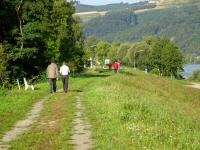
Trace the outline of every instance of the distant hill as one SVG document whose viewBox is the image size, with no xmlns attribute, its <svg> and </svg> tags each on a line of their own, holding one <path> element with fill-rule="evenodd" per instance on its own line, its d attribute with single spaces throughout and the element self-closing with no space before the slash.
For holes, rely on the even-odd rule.
<svg viewBox="0 0 200 150">
<path fill-rule="evenodd" d="M 110 41 L 136 41 L 141 40 L 144 36 L 151 35 L 165 36 L 170 38 L 176 41 L 180 47 L 186 53 L 195 53 L 200 55 L 200 2 L 195 4 L 195 0 L 189 3 L 185 4 L 181 3 L 182 0 L 175 1 L 169 0 L 165 0 L 167 1 L 163 1 L 158 5 L 164 5 L 167 7 L 163 9 L 155 9 L 139 13 L 134 13 L 135 11 L 131 9 L 127 9 L 122 11 L 108 13 L 104 16 L 95 18 L 85 24 L 85 28 L 84 30 L 85 36 L 96 36 L 104 39 Z M 132 15 L 134 19 L 134 23 L 132 24 L 124 22 L 124 17 L 121 16 L 126 16 L 126 13 Z M 176 6 L 171 4 L 176 3 Z M 177 4 L 180 3 L 180 5 Z"/>
<path fill-rule="evenodd" d="M 137 24 L 137 17 L 133 11 L 122 11 L 120 12 L 111 12 L 107 13 L 104 17 L 98 17 L 92 20 L 87 24 L 86 23 L 85 31 L 85 35 L 87 36 L 94 35 L 94 34 L 99 37 L 103 37 L 112 34 L 119 33 L 119 31 L 126 31 L 126 29 L 132 28 L 136 26 Z M 113 39 L 108 39 L 111 40 Z"/>
<path fill-rule="evenodd" d="M 85 5 L 77 3 L 76 6 L 76 13 L 75 15 L 80 17 L 83 23 L 90 21 L 90 20 L 100 16 L 105 16 L 107 13 L 120 12 L 127 10 L 135 11 L 146 10 L 152 9 L 156 7 L 156 4 L 150 4 L 146 1 L 143 2 L 135 3 L 132 4 L 124 3 L 108 4 L 108 5 L 97 6 Z"/>
<path fill-rule="evenodd" d="M 199 2 L 199 0 L 155 0 L 153 1 L 158 1 L 159 3 L 157 4 L 162 5 L 173 5 L 178 4 L 176 5 L 185 4 L 189 4 Z"/>
<path fill-rule="evenodd" d="M 76 12 L 78 13 L 83 12 L 98 11 L 114 11 L 118 10 L 117 11 L 126 9 L 133 8 L 133 7 L 136 8 L 140 9 L 141 6 L 149 5 L 148 1 L 144 1 L 144 2 L 135 3 L 131 4 L 125 3 L 107 4 L 107 5 L 96 6 L 81 4 L 77 3 L 76 6 Z M 154 5 L 152 4 L 152 6 L 156 6 Z"/>
</svg>

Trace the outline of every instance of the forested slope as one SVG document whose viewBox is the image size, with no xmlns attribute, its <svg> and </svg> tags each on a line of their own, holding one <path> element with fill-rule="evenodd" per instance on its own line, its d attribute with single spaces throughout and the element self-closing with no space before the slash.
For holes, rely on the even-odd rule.
<svg viewBox="0 0 200 150">
<path fill-rule="evenodd" d="M 146 1 L 142 2 L 140 2 L 131 4 L 125 3 L 107 4 L 107 5 L 96 6 L 81 4 L 77 3 L 76 8 L 76 12 L 81 12 L 96 11 L 110 11 L 123 10 L 129 8 L 137 9 L 141 9 L 145 7 L 155 7 L 155 5 L 151 4 L 150 4 Z"/>
<path fill-rule="evenodd" d="M 134 24 L 130 25 L 124 24 L 122 15 L 123 16 L 130 14 L 130 9 L 125 11 L 120 12 L 110 13 L 103 17 L 98 17 L 86 23 L 84 32 L 86 36 L 90 36 L 94 35 L 101 38 L 111 41 L 136 41 L 141 40 L 144 36 L 151 35 L 165 36 L 170 38 L 176 41 L 181 49 L 186 53 L 193 53 L 200 54 L 199 50 L 200 46 L 200 18 L 199 13 L 200 15 L 199 3 L 194 3 L 196 4 L 191 3 L 190 6 L 188 3 L 187 5 L 170 7 L 165 9 L 147 11 L 142 13 L 132 14 L 134 17 Z M 114 33 L 112 28 L 110 28 L 114 26 L 116 28 Z M 118 21 L 116 24 L 116 19 Z M 118 18 L 115 17 L 118 16 Z M 120 28 L 117 27 L 120 26 Z"/>
</svg>

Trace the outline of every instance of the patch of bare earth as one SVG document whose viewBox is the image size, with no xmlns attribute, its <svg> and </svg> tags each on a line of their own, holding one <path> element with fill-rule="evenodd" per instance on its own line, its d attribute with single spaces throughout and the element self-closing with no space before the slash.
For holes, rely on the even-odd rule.
<svg viewBox="0 0 200 150">
<path fill-rule="evenodd" d="M 43 109 L 43 105 L 44 101 L 48 99 L 48 97 L 46 97 L 44 98 L 35 104 L 32 109 L 28 114 L 27 112 L 27 116 L 26 119 L 18 121 L 11 130 L 6 133 L 5 134 L 1 140 L 0 141 L 0 150 L 7 150 L 9 147 L 8 143 L 13 140 L 17 138 L 17 136 L 22 134 L 26 131 L 27 131 L 29 126 L 33 124 L 36 120 L 36 119 L 39 115 L 42 109 Z"/>
<path fill-rule="evenodd" d="M 75 15 L 80 16 L 88 15 L 99 14 L 101 16 L 105 16 L 107 13 L 107 11 L 92 11 L 90 12 L 85 12 L 75 13 Z"/>
<path fill-rule="evenodd" d="M 91 139 L 91 127 L 87 120 L 83 114 L 84 112 L 84 108 L 81 102 L 81 97 L 80 99 L 81 93 L 80 95 L 76 97 L 76 101 L 77 101 L 76 105 L 77 109 L 76 115 L 73 122 L 74 124 L 73 134 L 71 138 L 71 143 L 73 146 L 75 150 L 86 150 L 91 149 L 94 145 L 94 140 Z"/>
<path fill-rule="evenodd" d="M 197 88 L 195 89 L 200 89 L 200 84 L 198 83 L 194 83 L 191 85 L 187 85 L 188 87 Z"/>
</svg>

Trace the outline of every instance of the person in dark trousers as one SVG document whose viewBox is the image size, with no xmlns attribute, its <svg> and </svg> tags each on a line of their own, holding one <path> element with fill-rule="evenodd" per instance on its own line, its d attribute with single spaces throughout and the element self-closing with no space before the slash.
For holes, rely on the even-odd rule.
<svg viewBox="0 0 200 150">
<path fill-rule="evenodd" d="M 48 65 L 47 70 L 47 78 L 49 79 L 50 87 L 50 93 L 54 92 L 55 94 L 56 92 L 56 88 L 57 88 L 56 84 L 56 80 L 58 77 L 58 69 L 56 64 L 54 58 L 51 59 L 51 64 Z"/>
<path fill-rule="evenodd" d="M 60 69 L 60 73 L 62 77 L 63 87 L 64 92 L 67 93 L 68 89 L 68 81 L 70 70 L 68 66 L 67 66 L 65 62 L 64 61 Z"/>
</svg>

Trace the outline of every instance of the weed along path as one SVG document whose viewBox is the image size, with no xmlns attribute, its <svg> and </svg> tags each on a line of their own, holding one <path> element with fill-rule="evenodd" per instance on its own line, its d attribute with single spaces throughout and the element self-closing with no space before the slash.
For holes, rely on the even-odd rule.
<svg viewBox="0 0 200 150">
<path fill-rule="evenodd" d="M 77 110 L 73 123 L 74 123 L 73 134 L 71 138 L 71 143 L 73 146 L 75 150 L 87 150 L 92 148 L 94 144 L 94 140 L 91 139 L 91 127 L 89 123 L 87 121 L 87 117 L 86 119 L 83 113 L 84 113 L 84 108 L 81 101 L 81 97 L 83 94 L 84 93 L 80 93 L 77 97 L 76 95 L 76 106 Z"/>
<path fill-rule="evenodd" d="M 43 105 L 44 101 L 48 99 L 50 97 L 45 97 L 42 99 L 33 106 L 32 110 L 28 113 L 27 114 L 27 118 L 23 120 L 18 121 L 11 130 L 6 133 L 5 134 L 1 140 L 0 141 L 0 150 L 5 150 L 9 148 L 9 145 L 7 143 L 11 141 L 16 139 L 17 136 L 23 134 L 26 130 L 27 132 L 28 127 L 33 124 L 33 123 L 39 115 L 43 107 Z"/>
</svg>

